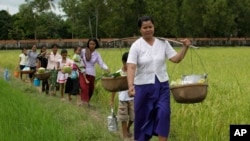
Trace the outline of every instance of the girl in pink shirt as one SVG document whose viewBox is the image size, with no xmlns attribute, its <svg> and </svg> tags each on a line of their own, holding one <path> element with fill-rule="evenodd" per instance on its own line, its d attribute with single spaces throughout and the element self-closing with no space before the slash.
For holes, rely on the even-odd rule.
<svg viewBox="0 0 250 141">
<path fill-rule="evenodd" d="M 71 65 L 72 61 L 71 60 L 67 58 L 67 51 L 66 49 L 62 49 L 61 52 L 62 60 L 61 58 L 58 62 L 58 68 L 57 66 L 58 72 L 57 77 L 57 81 L 60 85 L 61 99 L 62 101 L 66 100 L 64 98 L 64 90 L 65 84 L 67 80 L 69 74 L 67 73 L 63 73 L 62 70 L 63 66 L 67 65 Z"/>
</svg>

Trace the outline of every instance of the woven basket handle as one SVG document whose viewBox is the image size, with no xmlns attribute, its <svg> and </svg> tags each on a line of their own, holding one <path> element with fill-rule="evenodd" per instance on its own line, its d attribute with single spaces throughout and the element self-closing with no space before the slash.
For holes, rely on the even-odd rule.
<svg viewBox="0 0 250 141">
<path fill-rule="evenodd" d="M 190 51 L 194 51 L 194 52 L 198 57 L 203 68 L 205 73 L 204 75 L 206 75 L 205 78 L 207 77 L 207 73 L 203 62 L 200 56 L 196 51 L 197 50 L 192 50 Z M 164 39 L 170 42 L 172 42 L 178 44 L 183 45 L 183 43 L 178 41 L 173 40 L 165 38 Z M 192 45 L 189 46 L 194 49 L 198 49 L 200 48 Z M 191 62 L 192 68 L 193 68 L 193 64 L 192 59 L 191 57 Z M 174 72 L 176 65 L 175 66 L 173 70 L 173 72 Z M 193 71 L 192 69 L 192 74 L 193 72 Z"/>
<path fill-rule="evenodd" d="M 178 44 L 183 45 L 183 43 L 178 41 L 173 40 L 165 38 L 165 40 L 170 41 L 168 42 L 173 42 Z M 199 49 L 200 48 L 192 45 L 189 46 L 195 49 Z"/>
</svg>

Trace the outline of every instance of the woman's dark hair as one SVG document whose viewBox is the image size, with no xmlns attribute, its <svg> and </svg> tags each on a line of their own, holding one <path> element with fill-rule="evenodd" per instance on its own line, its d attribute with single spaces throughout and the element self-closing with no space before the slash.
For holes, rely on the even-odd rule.
<svg viewBox="0 0 250 141">
<path fill-rule="evenodd" d="M 74 53 L 78 48 L 82 48 L 82 47 L 78 45 L 79 46 L 75 46 L 74 49 Z"/>
<path fill-rule="evenodd" d="M 148 16 L 143 16 L 139 18 L 138 21 L 138 27 L 141 28 L 143 22 L 147 21 L 151 21 L 154 25 L 154 19 L 153 21 L 152 17 Z"/>
<path fill-rule="evenodd" d="M 26 50 L 26 47 L 22 47 L 24 48 L 21 48 L 21 51 Z"/>
<path fill-rule="evenodd" d="M 41 48 L 40 53 L 42 53 L 42 49 L 45 48 L 46 50 L 47 46 L 46 45 L 42 45 Z"/>
<path fill-rule="evenodd" d="M 122 56 L 122 62 L 126 63 L 127 61 L 128 56 L 128 52 L 125 52 Z"/>
<path fill-rule="evenodd" d="M 61 54 L 68 53 L 66 49 L 62 49 L 61 52 Z"/>
<path fill-rule="evenodd" d="M 41 45 L 41 49 L 45 47 L 46 48 L 48 47 L 45 45 Z"/>
<path fill-rule="evenodd" d="M 59 45 L 57 44 L 52 44 L 51 47 L 52 48 L 57 47 L 55 48 L 59 48 Z"/>
<path fill-rule="evenodd" d="M 95 48 L 95 49 L 99 48 L 99 44 L 97 39 L 95 38 L 90 38 L 87 43 L 87 48 L 89 48 L 89 43 L 90 41 L 94 41 L 96 45 Z"/>
</svg>

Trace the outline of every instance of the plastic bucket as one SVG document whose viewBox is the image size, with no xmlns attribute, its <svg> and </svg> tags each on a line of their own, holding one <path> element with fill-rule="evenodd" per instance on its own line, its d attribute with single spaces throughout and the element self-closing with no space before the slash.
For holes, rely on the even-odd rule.
<svg viewBox="0 0 250 141">
<path fill-rule="evenodd" d="M 36 78 L 35 77 L 33 84 L 34 82 L 34 86 L 40 86 L 40 80 Z"/>
<path fill-rule="evenodd" d="M 111 109 L 111 116 L 110 114 L 107 118 L 108 125 L 108 129 L 111 133 L 112 132 L 118 131 L 118 123 L 116 115 L 115 116 L 114 111 L 112 107 Z"/>
<path fill-rule="evenodd" d="M 14 70 L 14 76 L 18 78 L 20 73 L 18 73 L 20 72 L 16 70 L 15 72 Z"/>
</svg>

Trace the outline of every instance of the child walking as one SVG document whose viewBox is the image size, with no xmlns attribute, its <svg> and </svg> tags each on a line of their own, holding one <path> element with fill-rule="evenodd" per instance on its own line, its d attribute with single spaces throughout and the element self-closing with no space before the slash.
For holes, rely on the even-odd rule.
<svg viewBox="0 0 250 141">
<path fill-rule="evenodd" d="M 74 49 L 74 54 L 72 60 L 73 58 L 74 63 L 78 68 L 79 69 L 79 73 L 82 73 L 84 77 L 86 83 L 88 84 L 89 82 L 86 76 L 85 65 L 85 64 L 84 60 L 81 60 L 81 55 L 80 57 L 81 52 L 81 48 L 82 47 L 78 46 Z"/>
<path fill-rule="evenodd" d="M 122 130 L 122 134 L 124 141 L 129 140 L 132 136 L 130 129 L 133 123 L 134 119 L 134 101 L 133 97 L 129 97 L 128 92 L 128 90 L 124 90 L 126 91 L 122 91 L 118 92 L 119 96 L 118 113 L 118 121 L 121 121 Z M 123 54 L 122 59 L 123 65 L 121 69 L 116 72 L 120 72 L 122 76 L 126 76 L 127 69 L 126 65 L 128 54 L 128 52 L 127 52 Z M 112 107 L 114 104 L 115 92 L 113 92 L 111 97 L 111 101 L 110 103 Z"/>
<path fill-rule="evenodd" d="M 58 67 L 57 70 L 58 68 L 57 82 L 58 82 L 60 86 L 61 100 L 63 101 L 65 100 L 64 95 L 64 90 L 65 84 L 67 80 L 69 74 L 68 73 L 64 73 L 62 72 L 62 68 L 66 65 L 71 65 L 72 61 L 71 60 L 67 58 L 68 53 L 66 49 L 62 49 L 61 52 L 62 59 L 59 59 L 58 63 Z"/>
<path fill-rule="evenodd" d="M 39 55 L 38 53 L 37 61 L 38 59 L 37 64 L 37 71 L 40 67 L 47 68 L 48 60 L 46 56 L 47 51 L 46 53 L 47 47 L 44 45 L 42 45 L 41 51 Z M 49 93 L 49 85 L 48 80 L 42 80 L 42 92 L 45 92 L 47 96 Z"/>
<path fill-rule="evenodd" d="M 22 52 L 19 56 L 19 60 L 18 64 L 20 68 L 20 71 L 24 69 L 28 62 L 28 59 L 27 52 L 26 48 L 22 48 Z M 20 79 L 24 81 L 25 81 L 25 79 L 22 79 L 22 73 L 20 73 Z M 26 80 L 28 78 L 27 73 L 26 75 Z"/>
<path fill-rule="evenodd" d="M 69 76 L 66 83 L 65 92 L 66 93 L 68 94 L 68 100 L 70 101 L 72 100 L 71 95 L 75 95 L 76 97 L 76 101 L 78 106 L 82 105 L 81 104 L 80 91 L 79 72 L 80 74 L 83 70 L 79 68 L 82 68 L 82 65 L 80 65 L 80 61 L 82 60 L 78 60 L 80 59 L 79 53 L 80 55 L 81 49 L 81 47 L 76 47 L 74 48 L 73 63 L 72 68 L 72 72 Z M 86 77 L 85 75 L 85 80 L 87 84 L 88 81 Z M 78 57 L 79 55 L 79 58 Z"/>
</svg>

